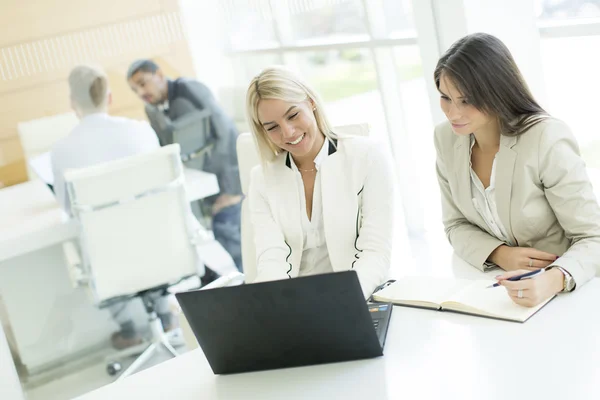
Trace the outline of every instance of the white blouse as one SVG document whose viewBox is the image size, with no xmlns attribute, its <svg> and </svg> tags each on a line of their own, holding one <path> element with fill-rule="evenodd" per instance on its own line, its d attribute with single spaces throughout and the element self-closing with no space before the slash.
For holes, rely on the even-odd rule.
<svg viewBox="0 0 600 400">
<path fill-rule="evenodd" d="M 474 207 L 480 215 L 488 227 L 490 232 L 498 239 L 510 245 L 516 245 L 510 241 L 509 236 L 499 217 L 496 201 L 495 190 L 496 155 L 493 162 L 489 186 L 486 189 L 477 175 L 473 170 L 471 160 L 472 149 L 475 143 L 474 134 L 470 134 L 470 140 L 471 146 L 469 156 L 471 183 L 471 196 Z"/>
<path fill-rule="evenodd" d="M 299 276 L 313 275 L 333 272 L 325 239 L 323 216 L 322 202 L 320 166 L 328 155 L 329 143 L 326 138 L 321 149 L 314 160 L 316 173 L 314 189 L 311 220 L 309 220 L 306 211 L 306 200 L 302 176 L 291 156 L 291 168 L 295 171 L 301 208 L 303 237 L 303 251 L 299 271 Z"/>
</svg>

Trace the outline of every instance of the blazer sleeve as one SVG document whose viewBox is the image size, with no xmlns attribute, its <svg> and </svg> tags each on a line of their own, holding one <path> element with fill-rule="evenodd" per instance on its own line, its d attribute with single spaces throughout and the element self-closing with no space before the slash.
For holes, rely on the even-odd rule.
<svg viewBox="0 0 600 400">
<path fill-rule="evenodd" d="M 571 244 L 570 248 L 557 260 L 552 264 L 564 268 L 572 275 L 578 288 L 591 279 L 600 268 L 600 210 L 586 171 L 585 163 L 580 156 L 577 143 L 569 128 L 563 123 L 559 121 L 553 121 L 545 129 L 540 137 L 539 152 L 539 164 L 540 178 L 544 188 L 545 195 L 559 222 Z"/>
<path fill-rule="evenodd" d="M 257 166 L 251 172 L 251 177 L 248 196 L 250 215 L 253 229 L 256 252 L 256 263 L 257 273 L 255 282 L 266 281 L 290 278 L 290 273 L 292 266 L 290 259 L 292 251 L 290 246 L 286 242 L 280 227 L 274 218 L 266 195 L 266 185 L 263 170 L 261 166 Z"/>
<path fill-rule="evenodd" d="M 365 298 L 369 297 L 377 286 L 384 282 L 388 277 L 389 272 L 393 235 L 395 201 L 397 188 L 391 156 L 387 150 L 381 145 L 372 145 L 367 157 L 367 172 L 362 191 L 362 206 L 356 222 L 357 236 L 355 243 L 355 260 L 352 267 L 357 273 Z"/>
<path fill-rule="evenodd" d="M 150 105 L 145 105 L 145 111 L 149 121 L 150 125 L 154 132 L 159 142 L 160 146 L 165 146 L 173 143 L 173 127 L 172 123 L 169 118 L 165 116 L 162 112 L 155 107 Z"/>
<path fill-rule="evenodd" d="M 199 110 L 208 110 L 211 114 L 211 122 L 214 127 L 214 133 L 217 138 L 225 138 L 228 136 L 229 132 L 232 127 L 225 119 L 221 117 L 222 111 L 209 88 L 205 85 L 196 81 L 187 81 L 181 82 L 179 88 L 181 96 L 187 99 Z"/>
<path fill-rule="evenodd" d="M 446 132 L 435 131 L 435 145 L 437 154 L 436 167 L 436 172 L 440 190 L 442 206 L 442 217 L 446 235 L 455 252 L 460 258 L 484 272 L 489 265 L 486 262 L 491 253 L 498 247 L 504 243 L 470 222 L 462 213 L 455 203 L 453 198 L 448 179 L 448 172 L 444 158 L 444 149 L 440 136 Z"/>
<path fill-rule="evenodd" d="M 226 115 L 221 107 L 217 102 L 209 88 L 205 85 L 195 80 L 187 80 L 181 82 L 179 88 L 180 95 L 188 100 L 199 110 L 207 111 L 210 115 L 211 129 L 211 134 L 214 135 L 217 141 L 217 145 L 223 149 L 222 155 L 229 158 L 228 162 L 221 163 L 223 170 L 219 177 L 219 181 L 221 193 L 236 194 L 241 194 L 241 185 L 239 177 L 239 168 L 235 154 L 235 142 L 237 135 L 237 129 L 233 121 Z"/>
</svg>

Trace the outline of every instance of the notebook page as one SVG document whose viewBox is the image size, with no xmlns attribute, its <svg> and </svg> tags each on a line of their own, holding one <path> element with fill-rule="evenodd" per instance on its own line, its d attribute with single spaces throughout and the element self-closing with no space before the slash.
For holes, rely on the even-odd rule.
<svg viewBox="0 0 600 400">
<path fill-rule="evenodd" d="M 415 277 L 402 277 L 392 284 L 374 295 L 376 298 L 384 298 L 392 302 L 427 302 L 439 304 L 454 293 L 463 289 L 472 281 L 451 278 Z"/>
<path fill-rule="evenodd" d="M 539 305 L 531 308 L 518 305 L 512 301 L 503 287 L 488 288 L 486 287 L 496 282 L 495 280 L 476 280 L 461 291 L 446 299 L 446 302 L 456 302 L 484 312 L 488 314 L 492 314 L 499 317 L 521 321 L 524 321 L 547 303 L 546 301 Z"/>
</svg>

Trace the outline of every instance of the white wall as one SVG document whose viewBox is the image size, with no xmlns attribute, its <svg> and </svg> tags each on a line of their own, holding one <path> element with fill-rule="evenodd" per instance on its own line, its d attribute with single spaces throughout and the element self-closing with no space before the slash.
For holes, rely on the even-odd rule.
<svg viewBox="0 0 600 400">
<path fill-rule="evenodd" d="M 233 69 L 229 60 L 226 56 L 226 41 L 224 35 L 224 30 L 221 24 L 222 19 L 219 9 L 215 6 L 216 2 L 203 0 L 180 0 L 184 27 L 187 31 L 189 44 L 197 79 L 208 86 L 218 98 L 223 87 L 228 87 L 232 81 Z"/>
</svg>

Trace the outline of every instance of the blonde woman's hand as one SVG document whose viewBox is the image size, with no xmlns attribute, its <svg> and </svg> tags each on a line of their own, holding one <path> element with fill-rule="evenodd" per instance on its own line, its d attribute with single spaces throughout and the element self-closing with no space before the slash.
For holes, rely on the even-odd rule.
<svg viewBox="0 0 600 400">
<path fill-rule="evenodd" d="M 519 270 L 511 271 L 496 277 L 500 285 L 504 287 L 512 300 L 517 304 L 527 307 L 534 307 L 559 292 L 563 290 L 563 282 L 564 276 L 561 270 L 557 268 L 553 268 L 532 278 L 515 281 L 509 281 L 508 278 L 530 272 L 529 270 Z"/>
<path fill-rule="evenodd" d="M 492 252 L 488 259 L 506 271 L 512 271 L 520 269 L 535 270 L 547 267 L 555 261 L 558 257 L 557 255 L 541 251 L 534 248 L 518 247 L 512 247 L 505 245 L 501 245 Z"/>
</svg>

